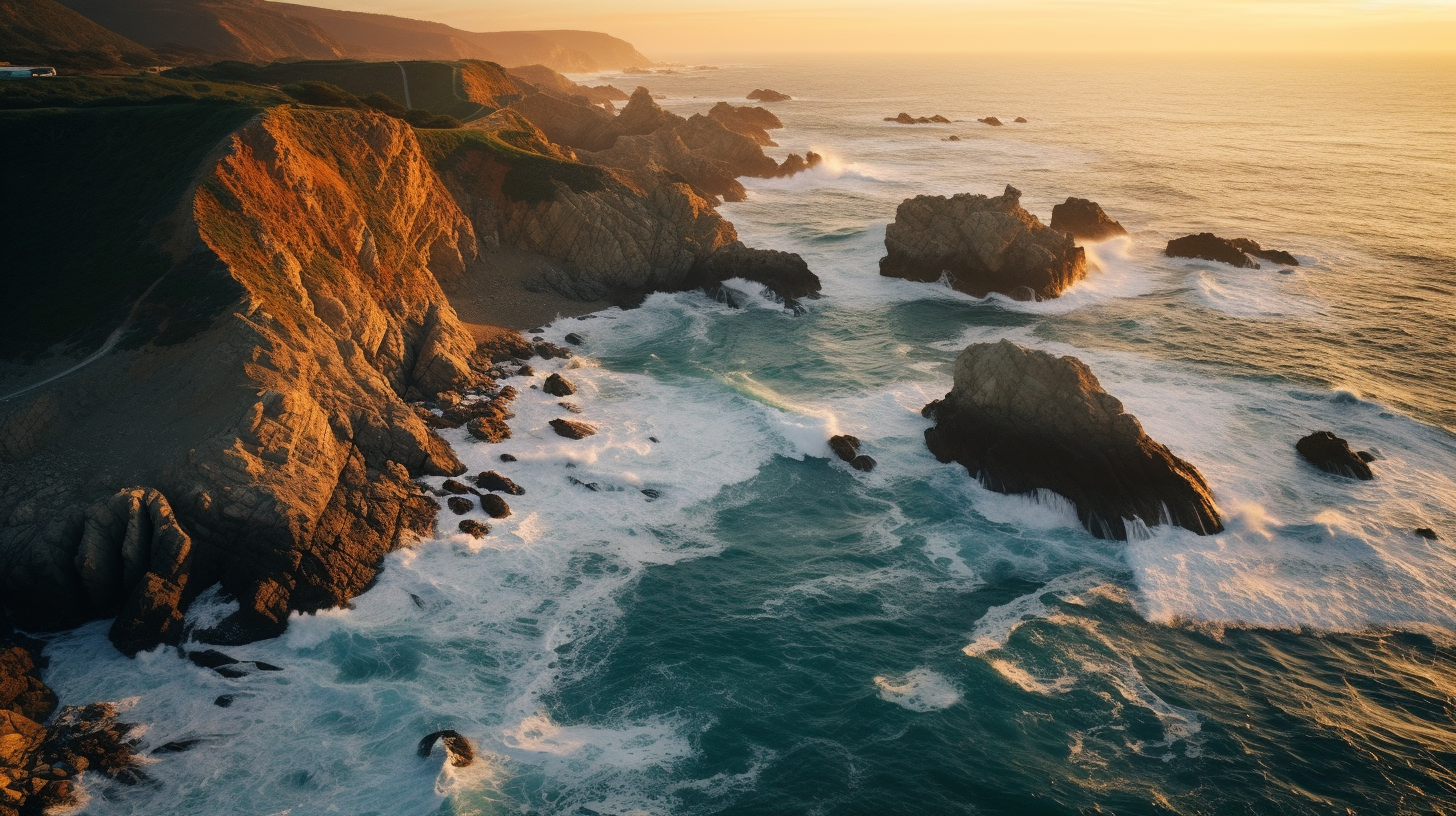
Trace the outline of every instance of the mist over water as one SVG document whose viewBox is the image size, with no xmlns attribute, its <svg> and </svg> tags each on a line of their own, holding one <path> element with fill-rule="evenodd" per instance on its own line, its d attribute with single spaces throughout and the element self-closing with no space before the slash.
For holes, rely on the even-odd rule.
<svg viewBox="0 0 1456 816">
<path fill-rule="evenodd" d="M 653 295 L 641 309 L 556 322 L 545 337 L 584 336 L 580 357 L 539 366 L 535 381 L 560 368 L 581 390 L 570 399 L 601 432 L 580 442 L 557 438 L 546 423 L 566 410 L 520 380 L 513 439 L 495 446 L 449 437 L 471 470 L 499 469 L 527 489 L 482 542 L 451 534 L 393 555 L 377 586 L 346 609 L 295 618 L 285 637 L 228 651 L 285 668 L 229 681 L 159 650 L 128 661 L 106 645 L 104 621 L 52 640 L 49 680 L 65 700 L 118 699 L 149 749 L 175 739 L 203 740 L 148 767 L 154 783 L 126 789 L 88 781 L 86 813 L 800 814 L 805 813 L 1456 813 L 1456 366 L 1456 66 L 1449 62 L 1135 62 L 929 59 L 720 63 L 720 70 L 606 80 L 628 89 L 639 80 L 684 115 L 763 86 L 786 92 L 775 154 L 822 152 L 825 165 L 789 180 L 745 180 L 750 199 L 721 208 L 748 244 L 800 252 L 824 282 L 824 295 L 796 317 L 742 281 L 730 306 L 696 294 Z M 967 343 L 1003 339 L 1082 359 L 1150 432 L 1207 477 L 1229 528 L 1217 537 L 1163 529 L 1128 543 L 1093 540 L 1061 498 L 994 495 L 925 451 L 920 407 L 949 389 L 952 360 Z M 1099 269 L 1057 301 L 1025 304 L 877 276 L 885 225 L 905 196 L 999 191 L 1009 183 L 1042 220 L 1067 195 L 1094 199 L 1132 235 L 1088 249 Z M 1300 267 L 1245 270 L 1161 256 L 1167 239 L 1200 230 L 1253 239 L 1298 255 Z M 1368 484 L 1324 475 L 1295 457 L 1294 440 L 1326 427 L 1378 455 Z M 413 755 L 419 737 L 444 727 L 467 734 L 483 760 L 461 770 Z M 866 475 L 830 458 L 830 434 L 855 433 L 880 466 Z M 907 127 L 881 121 L 902 111 L 960 121 Z M 1414 537 L 1413 527 L 1434 527 L 1442 541 Z"/>
</svg>

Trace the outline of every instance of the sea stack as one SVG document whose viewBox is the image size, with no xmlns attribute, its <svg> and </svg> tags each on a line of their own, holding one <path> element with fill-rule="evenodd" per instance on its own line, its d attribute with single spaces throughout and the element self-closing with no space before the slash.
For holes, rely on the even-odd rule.
<svg viewBox="0 0 1456 816">
<path fill-rule="evenodd" d="M 1086 199 L 1068 197 L 1066 201 L 1053 207 L 1050 228 L 1067 233 L 1075 239 L 1087 241 L 1102 241 L 1110 238 L 1128 235 L 1124 227 L 1118 222 L 1107 215 L 1097 203 Z"/>
<path fill-rule="evenodd" d="M 960 462 L 989 489 L 1006 494 L 1032 494 L 1045 489 L 1070 499 L 1082 524 L 1097 538 L 1126 540 L 1134 518 L 1149 526 L 1172 523 L 1206 536 L 1224 529 L 1209 488 L 1196 468 L 1172 454 L 1167 447 L 1148 437 L 1135 417 L 1125 412 L 1120 401 L 1103 390 L 1090 369 L 1074 356 L 1059 357 L 1004 341 L 969 345 L 956 360 L 953 390 L 923 411 L 937 423 L 925 432 L 928 449 L 942 462 Z"/>
<path fill-rule="evenodd" d="M 888 254 L 880 260 L 880 275 L 932 282 L 945 278 L 954 289 L 982 298 L 995 291 L 1023 301 L 1055 298 L 1087 274 L 1084 250 L 1075 246 L 1070 236 L 1047 227 L 1019 205 L 1020 191 L 1008 185 L 1001 197 L 961 194 L 950 197 L 920 196 L 905 200 L 897 210 L 895 221 L 887 227 L 885 242 Z"/>
</svg>

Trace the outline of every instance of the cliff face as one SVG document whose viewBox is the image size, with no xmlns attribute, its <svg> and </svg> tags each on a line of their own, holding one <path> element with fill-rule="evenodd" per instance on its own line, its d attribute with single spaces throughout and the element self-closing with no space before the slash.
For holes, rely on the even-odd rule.
<svg viewBox="0 0 1456 816">
<path fill-rule="evenodd" d="M 534 284 L 575 300 L 633 300 L 651 291 L 680 289 L 689 285 L 688 276 L 697 260 L 736 241 L 735 229 L 687 184 L 659 178 L 649 190 L 630 184 L 608 170 L 563 160 L 552 146 L 533 137 L 520 142 L 541 152 L 537 155 L 487 138 L 465 138 L 442 150 L 437 163 L 452 194 L 471 218 L 483 247 L 522 250 L 562 262 L 537 278 Z"/>
<path fill-rule="evenodd" d="M 412 388 L 424 393 L 464 388 L 479 380 L 471 366 L 475 343 L 460 324 L 436 281 L 460 275 L 477 250 L 473 230 L 427 163 L 412 130 L 396 119 L 348 111 L 271 109 L 233 134 L 208 163 L 182 207 L 168 247 L 175 263 L 157 290 L 201 291 L 231 301 L 214 319 L 189 328 L 184 310 L 145 304 L 124 348 L 51 385 L 0 402 L 0 578 L 7 604 L 22 627 L 51 630 L 114 614 L 113 641 L 126 652 L 182 637 L 182 611 L 198 592 L 219 580 L 242 608 L 207 636 L 220 643 L 249 639 L 280 631 L 290 610 L 310 610 L 340 604 L 370 585 L 385 553 L 431 528 L 436 507 L 411 482 L 412 475 L 457 473 L 460 463 L 400 397 Z"/>
<path fill-rule="evenodd" d="M 307 20 L 281 13 L 258 0 L 71 0 L 65 0 L 65 5 L 107 28 L 146 46 L 180 52 L 207 61 L 226 59 L 262 62 L 295 59 L 332 59 L 344 56 L 344 48 L 320 27 Z"/>
</svg>

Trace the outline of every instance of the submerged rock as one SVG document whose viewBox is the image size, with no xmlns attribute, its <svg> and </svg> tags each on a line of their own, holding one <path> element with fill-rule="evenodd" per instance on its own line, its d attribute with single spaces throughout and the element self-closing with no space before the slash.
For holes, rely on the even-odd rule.
<svg viewBox="0 0 1456 816">
<path fill-rule="evenodd" d="M 595 428 L 588 424 L 559 418 L 551 420 L 548 423 L 558 435 L 570 439 L 578 440 L 597 433 Z"/>
<path fill-rule="evenodd" d="M 1413 529 L 1413 533 L 1419 537 L 1429 540 L 1439 540 L 1439 536 L 1434 529 L 1426 527 L 1422 527 Z"/>
<path fill-rule="evenodd" d="M 877 464 L 876 460 L 869 456 L 861 454 L 854 457 L 850 462 L 851 467 L 862 472 L 869 472 L 873 470 Z"/>
<path fill-rule="evenodd" d="M 1016 123 L 1027 123 L 1028 121 L 1026 118 L 1018 116 L 1013 121 Z"/>
<path fill-rule="evenodd" d="M 747 94 L 746 98 L 757 101 L 766 102 L 772 102 L 787 101 L 792 99 L 792 97 L 772 89 L 756 89 Z"/>
<path fill-rule="evenodd" d="M 1074 238 L 1090 241 L 1100 241 L 1114 237 L 1128 235 L 1124 227 L 1118 222 L 1109 217 L 1096 202 L 1085 199 L 1068 197 L 1066 201 L 1053 207 L 1050 227 L 1066 233 Z"/>
<path fill-rule="evenodd" d="M 887 227 L 885 242 L 888 254 L 880 261 L 880 275 L 929 282 L 946 279 L 953 288 L 981 298 L 994 291 L 1022 300 L 1055 298 L 1087 274 L 1085 254 L 1067 234 L 1048 228 L 1019 205 L 1020 191 L 1008 185 L 1001 197 L 961 194 L 950 197 L 920 196 L 905 200 L 897 210 L 895 221 Z"/>
<path fill-rule="evenodd" d="M 1356 452 L 1351 449 L 1347 441 L 1328 431 L 1318 431 L 1302 438 L 1296 443 L 1296 450 L 1307 460 L 1321 470 L 1341 476 L 1363 480 L 1370 480 L 1374 478 L 1374 474 L 1368 463 L 1374 459 L 1373 455 L 1363 451 Z"/>
<path fill-rule="evenodd" d="M 1206 232 L 1170 240 L 1165 249 L 1166 256 L 1201 259 L 1226 263 L 1239 268 L 1260 268 L 1258 263 L 1254 261 L 1233 241 Z"/>
<path fill-rule="evenodd" d="M 951 123 L 950 119 L 938 114 L 930 116 L 912 117 L 908 113 L 902 112 L 894 117 L 885 117 L 884 121 L 902 124 L 912 124 Z"/>
<path fill-rule="evenodd" d="M 1121 402 L 1104 391 L 1088 367 L 1074 357 L 1059 357 L 1004 341 L 967 346 L 956 362 L 953 388 L 944 399 L 926 407 L 937 423 L 925 432 L 927 447 L 942 462 L 958 461 L 987 488 L 1002 493 L 1026 495 L 1049 490 L 1071 500 L 1083 525 L 1096 537 L 1127 540 L 1132 518 L 1151 526 L 1172 523 L 1206 536 L 1224 529 L 1207 484 L 1195 468 L 1146 435 L 1137 419 L 1124 411 Z"/>
<path fill-rule="evenodd" d="M 1247 238 L 1238 238 L 1229 240 L 1235 247 L 1252 256 L 1291 266 L 1298 266 L 1300 261 L 1287 251 L 1262 248 L 1259 243 Z"/>
<path fill-rule="evenodd" d="M 442 730 L 428 735 L 421 739 L 417 749 L 418 756 L 428 758 L 437 739 L 444 747 L 450 764 L 456 767 L 466 767 L 474 762 L 474 752 L 473 747 L 467 738 L 453 730 Z"/>
<path fill-rule="evenodd" d="M 997 117 L 992 116 L 978 119 L 977 121 L 990 126 L 1003 126 L 1003 124 Z"/>
</svg>

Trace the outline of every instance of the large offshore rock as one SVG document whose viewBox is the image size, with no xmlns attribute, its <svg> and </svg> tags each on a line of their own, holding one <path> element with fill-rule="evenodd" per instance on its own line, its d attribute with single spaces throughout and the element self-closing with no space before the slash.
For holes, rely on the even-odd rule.
<svg viewBox="0 0 1456 816">
<path fill-rule="evenodd" d="M 1008 185 L 1000 197 L 960 194 L 951 197 L 921 196 L 905 200 L 899 207 L 894 221 L 886 229 L 887 254 L 880 262 L 880 275 L 930 282 L 944 279 L 955 289 L 981 298 L 994 291 L 1022 300 L 1054 299 L 1086 274 L 1085 254 L 1067 234 L 1048 228 L 1019 205 L 1020 191 Z"/>
<path fill-rule="evenodd" d="M 1131 520 L 1138 519 L 1148 525 L 1175 524 L 1201 534 L 1219 533 L 1223 527 L 1209 488 L 1197 470 L 1148 436 L 1117 399 L 1106 393 L 1088 367 L 1074 357 L 1059 357 L 1004 341 L 969 345 L 956 360 L 954 386 L 945 398 L 926 407 L 937 423 L 925 432 L 927 446 L 941 462 L 960 462 L 989 489 L 1008 494 L 1027 494 L 1046 489 L 1072 500 L 1083 525 L 1096 537 L 1126 540 Z"/>
<path fill-rule="evenodd" d="M 1085 199 L 1069 197 L 1064 203 L 1053 206 L 1050 228 L 1067 233 L 1076 239 L 1091 241 L 1101 241 L 1114 237 L 1127 235 L 1126 231 L 1119 222 L 1109 217 L 1096 202 Z"/>
<path fill-rule="evenodd" d="M 1209 260 L 1229 264 L 1236 267 L 1259 269 L 1259 264 L 1251 259 L 1237 243 L 1229 239 L 1222 238 L 1212 233 L 1201 233 L 1170 240 L 1165 249 L 1165 256 Z"/>
</svg>

